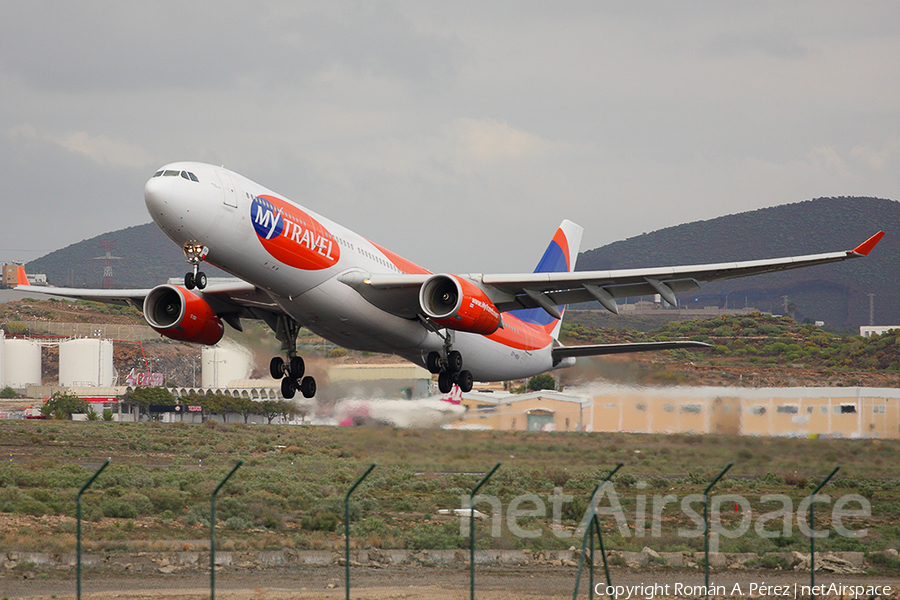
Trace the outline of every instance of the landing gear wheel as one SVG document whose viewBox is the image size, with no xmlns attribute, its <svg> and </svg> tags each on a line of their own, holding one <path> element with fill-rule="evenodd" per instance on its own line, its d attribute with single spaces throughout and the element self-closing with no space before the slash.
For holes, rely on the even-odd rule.
<svg viewBox="0 0 900 600">
<path fill-rule="evenodd" d="M 448 365 L 447 368 L 450 373 L 458 373 L 462 368 L 463 360 L 460 352 L 455 350 L 448 353 L 447 357 L 447 361 Z"/>
<path fill-rule="evenodd" d="M 473 386 L 473 378 L 471 372 L 467 370 L 463 370 L 458 373 L 456 382 L 460 389 L 463 393 L 467 393 L 471 391 Z"/>
<path fill-rule="evenodd" d="M 286 399 L 290 399 L 294 397 L 296 389 L 294 381 L 290 377 L 286 377 L 281 380 L 281 388 L 282 396 Z"/>
<path fill-rule="evenodd" d="M 311 398 L 315 396 L 316 390 L 316 383 L 314 378 L 310 376 L 305 376 L 300 382 L 299 388 L 302 394 L 306 398 Z"/>
<path fill-rule="evenodd" d="M 272 378 L 277 379 L 281 379 L 284 375 L 284 362 L 282 358 L 278 356 L 271 358 L 270 365 L 270 374 Z"/>
<path fill-rule="evenodd" d="M 439 391 L 443 394 L 449 393 L 451 391 L 453 382 L 451 376 L 448 372 L 444 371 L 439 374 L 438 379 L 438 385 Z"/>
<path fill-rule="evenodd" d="M 189 272 L 185 275 L 184 280 L 184 284 L 185 288 L 189 290 L 194 289 L 195 285 L 194 274 Z"/>
<path fill-rule="evenodd" d="M 303 378 L 305 371 L 305 365 L 301 356 L 294 356 L 290 358 L 289 376 L 298 382 Z"/>
<path fill-rule="evenodd" d="M 433 374 L 437 374 L 441 372 L 441 358 L 439 352 L 433 351 L 427 355 L 426 360 L 426 364 L 429 371 Z"/>
<path fill-rule="evenodd" d="M 198 289 L 202 290 L 206 288 L 208 280 L 206 274 L 201 271 L 196 274 L 193 279 L 195 284 Z"/>
</svg>

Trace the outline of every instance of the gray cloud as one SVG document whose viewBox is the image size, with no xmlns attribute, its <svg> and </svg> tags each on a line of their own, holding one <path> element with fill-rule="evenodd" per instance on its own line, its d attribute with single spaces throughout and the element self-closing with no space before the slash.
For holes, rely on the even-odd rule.
<svg viewBox="0 0 900 600">
<path fill-rule="evenodd" d="M 273 2 L 19 3 L 0 20 L 0 180 L 4 181 L 3 206 L 23 226 L 7 236 L 0 258 L 32 258 L 63 245 L 116 228 L 149 221 L 140 198 L 144 181 L 157 166 L 171 160 L 196 159 L 228 166 L 435 270 L 504 271 L 531 269 L 559 220 L 569 217 L 585 226 L 584 248 L 678 223 L 825 195 L 870 195 L 900 199 L 900 5 L 886 1 L 852 5 L 807 0 L 784 4 L 585 2 L 564 3 Z"/>
</svg>

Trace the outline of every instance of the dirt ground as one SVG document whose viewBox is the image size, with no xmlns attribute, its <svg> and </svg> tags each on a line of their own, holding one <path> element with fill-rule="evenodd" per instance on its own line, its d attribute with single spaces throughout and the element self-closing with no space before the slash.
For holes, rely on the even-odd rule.
<svg viewBox="0 0 900 600">
<path fill-rule="evenodd" d="M 343 567 L 334 565 L 328 567 L 260 569 L 256 570 L 222 569 L 216 571 L 216 598 L 232 600 L 276 600 L 299 599 L 320 600 L 345 597 Z M 469 597 L 469 573 L 467 569 L 400 567 L 381 569 L 356 567 L 351 570 L 351 598 L 445 600 Z M 196 600 L 208 598 L 210 593 L 209 573 L 137 576 L 103 569 L 82 573 L 82 597 L 96 599 L 128 598 L 150 600 Z M 476 598 L 491 600 L 507 600 L 523 598 L 563 599 L 572 597 L 576 574 L 575 567 L 536 567 L 480 568 L 476 571 Z M 0 598 L 75 599 L 76 582 L 74 569 L 15 575 L 7 573 L 0 580 Z M 675 594 L 675 586 L 701 586 L 704 582 L 704 573 L 698 570 L 657 569 L 647 570 L 612 569 L 611 580 L 614 585 L 668 585 L 672 598 L 697 598 L 705 595 L 693 593 Z M 795 585 L 809 585 L 809 572 L 749 571 L 711 573 L 710 584 L 725 586 L 730 592 L 737 583 L 745 596 L 759 597 L 773 594 L 752 593 L 750 583 L 787 586 L 792 599 Z M 891 586 L 891 593 L 881 595 L 883 599 L 900 597 L 900 576 L 859 576 L 816 573 L 816 584 Z M 578 597 L 596 597 L 589 594 L 588 573 L 584 571 Z M 596 569 L 595 584 L 604 582 L 602 569 Z M 727 593 L 725 597 L 741 597 Z"/>
</svg>

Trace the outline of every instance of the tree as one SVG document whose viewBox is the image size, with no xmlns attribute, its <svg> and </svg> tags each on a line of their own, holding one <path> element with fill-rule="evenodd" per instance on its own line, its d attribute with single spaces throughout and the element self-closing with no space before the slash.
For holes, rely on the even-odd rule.
<svg viewBox="0 0 900 600">
<path fill-rule="evenodd" d="M 52 416 L 57 419 L 70 419 L 72 414 L 77 413 L 85 413 L 88 403 L 79 397 L 72 394 L 60 392 L 56 392 L 41 408 L 41 413 L 46 416 Z"/>
<path fill-rule="evenodd" d="M 178 404 L 177 400 L 168 389 L 161 387 L 145 387 L 136 387 L 122 396 L 122 401 L 139 406 L 140 412 L 145 412 L 152 405 L 156 405 L 173 406 Z"/>
<path fill-rule="evenodd" d="M 554 390 L 556 386 L 556 382 L 554 376 L 544 373 L 546 374 L 535 375 L 529 379 L 525 388 L 531 391 L 536 391 L 544 389 Z"/>
<path fill-rule="evenodd" d="M 261 414 L 266 417 L 270 426 L 275 417 L 281 414 L 280 400 L 266 400 L 260 403 Z"/>
<path fill-rule="evenodd" d="M 0 398 L 5 399 L 13 399 L 18 397 L 18 394 L 11 387 L 7 386 L 2 390 L 0 390 Z"/>
<path fill-rule="evenodd" d="M 249 417 L 255 414 L 261 414 L 261 408 L 257 402 L 247 398 L 235 398 L 237 411 L 244 417 L 244 424 L 248 423 Z"/>
<path fill-rule="evenodd" d="M 284 421 L 288 421 L 292 419 L 297 413 L 297 405 L 293 402 L 286 400 L 280 400 L 276 402 L 278 402 L 280 406 L 279 409 L 279 413 L 282 417 Z"/>
</svg>

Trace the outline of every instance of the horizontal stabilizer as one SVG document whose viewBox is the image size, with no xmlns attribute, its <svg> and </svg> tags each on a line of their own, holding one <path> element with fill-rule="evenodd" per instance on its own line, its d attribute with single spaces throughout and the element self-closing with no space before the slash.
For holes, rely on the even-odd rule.
<svg viewBox="0 0 900 600">
<path fill-rule="evenodd" d="M 704 348 L 711 348 L 711 344 L 695 341 L 669 341 L 663 342 L 621 343 L 585 345 L 552 348 L 554 364 L 565 358 L 628 353 L 677 349 Z"/>
</svg>

